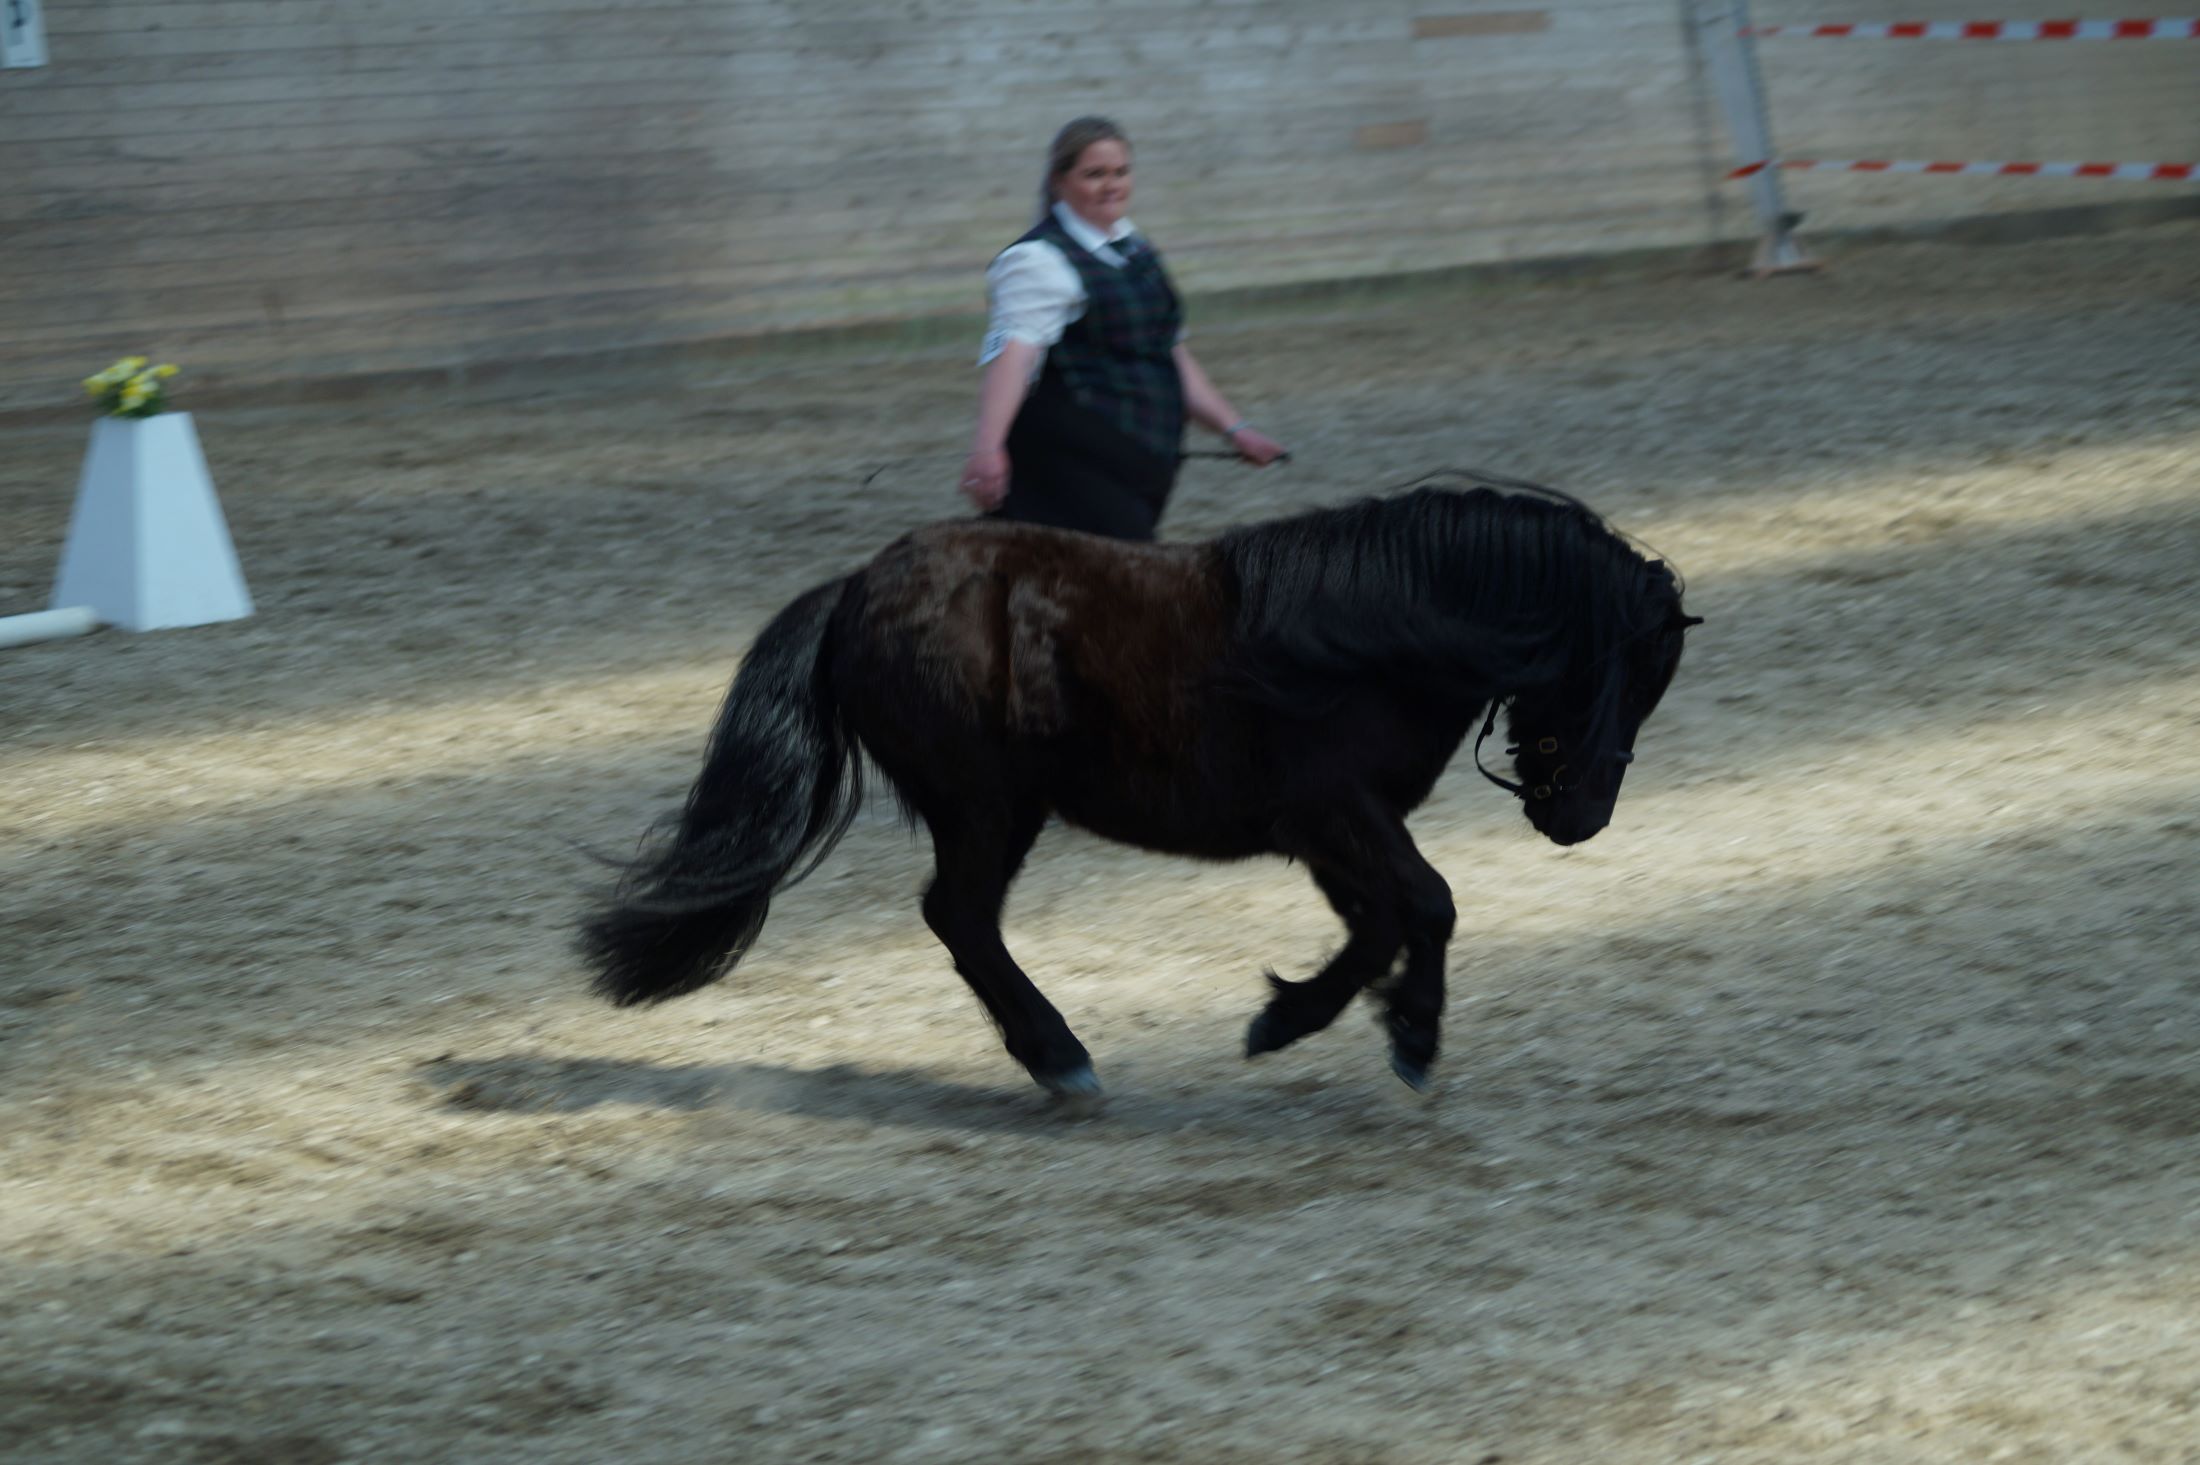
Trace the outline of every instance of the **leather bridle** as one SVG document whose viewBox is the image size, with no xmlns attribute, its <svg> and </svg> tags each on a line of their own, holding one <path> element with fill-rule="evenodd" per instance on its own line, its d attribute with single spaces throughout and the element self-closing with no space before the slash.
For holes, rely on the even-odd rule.
<svg viewBox="0 0 2200 1465">
<path fill-rule="evenodd" d="M 1524 801 L 1543 801 L 1577 786 L 1578 782 L 1561 782 L 1562 775 L 1568 772 L 1570 765 L 1562 761 L 1553 769 L 1546 782 L 1530 786 L 1503 778 L 1483 766 L 1481 750 L 1505 704 L 1504 700 L 1493 700 L 1473 750 L 1475 766 L 1486 779 Z M 1533 740 L 1534 751 L 1545 756 L 1555 756 L 1563 750 L 1560 739 L 1546 734 Z M 1623 765 L 1633 762 L 1635 756 L 1632 749 L 1618 749 L 1604 755 Z M 1507 756 L 1516 756 L 1525 744 L 1515 744 L 1505 749 Z"/>
</svg>

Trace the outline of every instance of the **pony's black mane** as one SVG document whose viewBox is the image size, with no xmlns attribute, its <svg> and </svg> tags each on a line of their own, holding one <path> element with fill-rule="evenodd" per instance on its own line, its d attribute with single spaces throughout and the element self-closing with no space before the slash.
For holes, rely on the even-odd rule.
<svg viewBox="0 0 2200 1465">
<path fill-rule="evenodd" d="M 1246 650 L 1230 671 L 1243 690 L 1281 710 L 1313 711 L 1333 700 L 1342 685 L 1378 676 L 1448 701 L 1482 703 L 1586 672 L 1601 681 L 1620 647 L 1661 625 L 1677 602 L 1678 582 L 1662 565 L 1645 558 L 1586 505 L 1555 489 L 1462 471 L 1414 481 L 1406 491 L 1237 529 L 1216 540 L 1216 550 L 1234 576 L 1239 596 L 1237 627 Z"/>
</svg>

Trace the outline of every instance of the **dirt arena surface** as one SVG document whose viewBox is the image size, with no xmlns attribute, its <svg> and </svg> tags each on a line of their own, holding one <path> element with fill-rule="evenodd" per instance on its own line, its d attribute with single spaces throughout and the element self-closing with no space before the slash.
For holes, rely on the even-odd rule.
<svg viewBox="0 0 2200 1465">
<path fill-rule="evenodd" d="M 2200 228 L 2184 224 L 2056 243 L 1860 250 L 1820 278 L 1437 291 L 1193 317 L 1204 359 L 1235 400 L 1299 452 L 1270 474 L 1192 463 L 1166 531 L 1180 538 L 1470 463 L 1576 490 L 1681 566 L 1706 617 L 1606 834 L 1570 852 L 1544 845 L 1462 759 L 1414 827 L 1459 899 L 1449 1041 L 1433 1101 L 1401 1088 L 1364 1013 L 1255 1066 L 1237 1056 L 1264 964 L 1304 976 L 1340 934 L 1303 874 L 1278 862 L 1204 868 L 1049 829 L 1011 900 L 1009 942 L 1091 1047 L 1113 1103 L 1096 1121 L 1065 1122 L 1007 1059 L 915 909 L 930 855 L 876 804 L 816 878 L 784 899 L 735 980 L 646 1013 L 594 1004 L 566 942 L 597 873 L 574 844 L 621 850 L 684 789 L 739 650 L 780 603 L 945 513 L 975 385 L 965 352 L 613 372 L 466 397 L 201 413 L 199 425 L 261 613 L 230 626 L 0 651 L 0 1455 L 12 1461 L 1334 1462 L 1338 1465 L 1718 1461 L 2200 1461 Z M 0 611 L 43 605 L 84 440 L 78 424 L 0 430 Z"/>
</svg>

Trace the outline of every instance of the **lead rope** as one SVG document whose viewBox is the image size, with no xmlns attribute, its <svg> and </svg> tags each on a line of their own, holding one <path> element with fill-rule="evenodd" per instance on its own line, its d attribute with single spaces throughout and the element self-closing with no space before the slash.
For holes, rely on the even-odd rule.
<svg viewBox="0 0 2200 1465">
<path fill-rule="evenodd" d="M 880 477 L 887 472 L 930 460 L 947 461 L 957 455 L 951 451 L 913 455 L 889 461 L 874 469 L 862 479 L 860 487 L 867 489 Z M 1243 461 L 1241 454 L 1231 450 L 1183 450 L 1176 455 L 1179 462 L 1193 460 Z M 1279 464 L 1292 462 L 1293 455 L 1286 450 L 1273 461 Z"/>
</svg>

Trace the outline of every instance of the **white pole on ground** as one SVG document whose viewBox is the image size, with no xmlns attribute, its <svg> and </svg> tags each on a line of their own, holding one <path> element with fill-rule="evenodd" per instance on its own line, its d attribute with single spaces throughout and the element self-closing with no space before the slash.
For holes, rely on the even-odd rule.
<svg viewBox="0 0 2200 1465">
<path fill-rule="evenodd" d="M 1735 148 L 1736 166 L 1769 165 L 1774 158 L 1769 121 L 1755 55 L 1746 0 L 1690 0 L 1698 40 Z M 1757 277 L 1817 268 L 1796 243 L 1792 232 L 1802 215 L 1788 211 L 1776 169 L 1761 166 L 1746 180 L 1761 228 L 1760 243 L 1750 271 Z"/>
<path fill-rule="evenodd" d="M 97 614 L 89 606 L 73 606 L 4 617 L 0 617 L 0 649 L 86 634 L 97 629 L 100 624 Z"/>
</svg>

